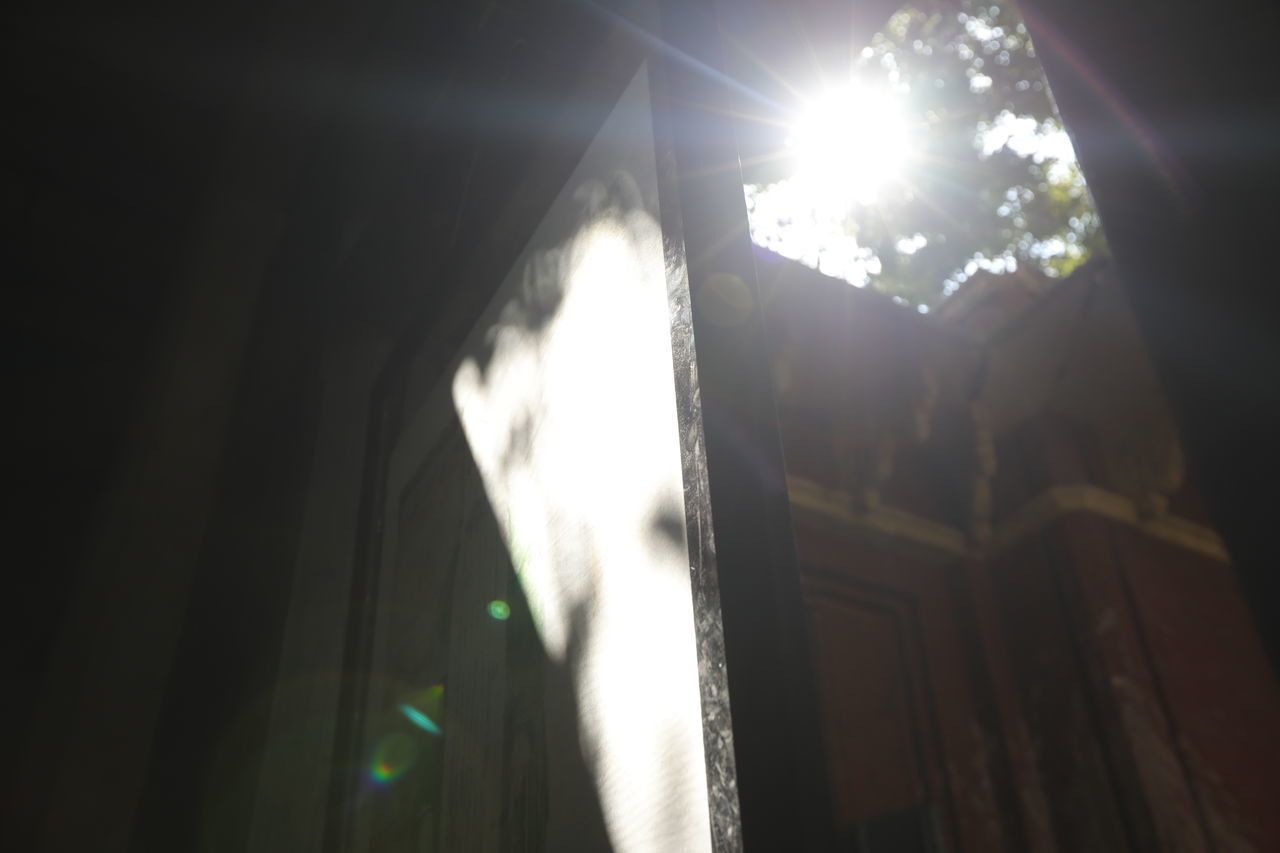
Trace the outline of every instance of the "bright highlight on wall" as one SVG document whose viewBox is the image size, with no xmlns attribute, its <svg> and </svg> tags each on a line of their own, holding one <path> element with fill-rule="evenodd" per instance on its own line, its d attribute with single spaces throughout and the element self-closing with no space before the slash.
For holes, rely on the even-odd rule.
<svg viewBox="0 0 1280 853">
<path fill-rule="evenodd" d="M 580 751 L 591 776 L 611 848 L 619 853 L 709 852 L 711 839 L 704 733 L 690 573 L 665 249 L 658 211 L 658 180 L 647 72 L 641 71 L 622 97 L 477 326 L 451 381 L 453 403 L 544 652 L 571 682 L 576 744 L 551 744 L 552 761 L 566 761 L 565 746 Z M 549 792 L 547 849 L 577 849 L 582 840 L 568 836 L 583 805 L 552 787 Z M 489 618 L 501 621 L 512 614 L 495 590 L 486 596 Z M 484 635 L 500 634 L 489 621 Z"/>
</svg>

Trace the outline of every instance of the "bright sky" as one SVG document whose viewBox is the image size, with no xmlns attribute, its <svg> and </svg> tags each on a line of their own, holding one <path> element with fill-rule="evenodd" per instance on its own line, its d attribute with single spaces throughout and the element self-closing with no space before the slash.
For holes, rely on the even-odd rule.
<svg viewBox="0 0 1280 853">
<path fill-rule="evenodd" d="M 797 123 L 787 143 L 794 165 L 794 176 L 765 187 L 746 186 L 752 240 L 757 244 L 860 287 L 881 271 L 881 263 L 871 250 L 861 247 L 844 226 L 845 218 L 858 206 L 875 206 L 880 194 L 900 178 L 912 155 L 912 139 L 902 115 L 902 95 L 892 90 L 859 86 L 840 91 L 829 91 L 813 101 Z M 974 143 L 979 157 L 987 157 L 1004 148 L 1044 166 L 1047 181 L 1057 184 L 1069 179 L 1076 159 L 1069 139 L 1063 129 L 1005 111 L 975 133 Z M 1016 260 L 1011 256 L 996 259 L 974 258 L 957 278 L 962 281 L 979 268 L 999 273 L 1016 270 Z M 928 244 L 920 233 L 902 236 L 897 245 L 898 252 L 911 255 Z M 1035 246 L 1044 257 L 1054 255 L 1054 246 Z"/>
</svg>

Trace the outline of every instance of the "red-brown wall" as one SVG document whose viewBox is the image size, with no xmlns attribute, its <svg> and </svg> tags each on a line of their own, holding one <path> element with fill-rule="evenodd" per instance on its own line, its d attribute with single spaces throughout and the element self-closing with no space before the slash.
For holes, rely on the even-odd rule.
<svg viewBox="0 0 1280 853">
<path fill-rule="evenodd" d="M 1280 784 L 1280 694 L 1227 561 L 1219 551 L 1192 482 L 1167 494 L 1167 514 L 1154 518 L 1117 482 L 1102 431 L 1052 406 L 993 434 L 995 465 L 982 466 L 962 382 L 978 359 L 938 328 L 850 288 L 805 281 L 772 308 L 784 445 L 820 695 L 835 814 L 848 833 L 912 809 L 928 814 L 947 851 L 1280 851 L 1280 811 L 1272 806 Z M 917 365 L 942 351 L 946 365 L 932 397 L 920 392 Z M 989 478 L 991 539 L 972 526 L 980 477 Z M 911 420 L 923 407 L 931 428 L 913 433 Z M 1057 500 L 1062 489 L 1088 500 Z M 1167 531 L 1193 530 L 1192 543 Z"/>
</svg>

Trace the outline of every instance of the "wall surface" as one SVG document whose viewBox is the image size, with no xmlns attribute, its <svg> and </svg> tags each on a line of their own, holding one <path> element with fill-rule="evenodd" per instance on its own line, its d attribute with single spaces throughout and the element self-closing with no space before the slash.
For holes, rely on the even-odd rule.
<svg viewBox="0 0 1280 853">
<path fill-rule="evenodd" d="M 776 297 L 770 315 L 790 485 L 825 717 L 826 750 L 838 819 L 859 850 L 1270 850 L 1280 842 L 1265 792 L 1275 788 L 1280 696 L 1222 547 L 1181 465 L 1178 444 L 1114 277 L 1096 266 L 1060 283 L 1039 303 L 969 326 L 958 311 L 946 322 L 931 321 L 790 263 L 771 259 Z"/>
</svg>

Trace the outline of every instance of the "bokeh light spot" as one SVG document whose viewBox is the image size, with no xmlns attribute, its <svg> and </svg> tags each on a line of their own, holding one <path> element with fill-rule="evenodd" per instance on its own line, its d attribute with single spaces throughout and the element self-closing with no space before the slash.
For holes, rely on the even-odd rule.
<svg viewBox="0 0 1280 853">
<path fill-rule="evenodd" d="M 750 288 L 739 276 L 729 273 L 715 273 L 707 277 L 695 295 L 696 305 L 703 315 L 713 324 L 724 327 L 734 327 L 740 325 L 747 320 L 754 308 L 754 297 Z"/>
</svg>

